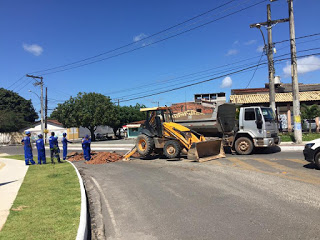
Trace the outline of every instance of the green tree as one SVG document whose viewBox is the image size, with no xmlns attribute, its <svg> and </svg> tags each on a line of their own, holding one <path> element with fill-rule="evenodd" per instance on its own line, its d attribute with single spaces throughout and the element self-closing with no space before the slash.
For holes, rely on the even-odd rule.
<svg viewBox="0 0 320 240">
<path fill-rule="evenodd" d="M 26 127 L 35 121 L 38 117 L 38 116 L 32 104 L 31 100 L 27 100 L 16 93 L 12 91 L 4 89 L 5 88 L 0 88 L 0 132 L 11 132 L 20 130 L 22 128 Z"/>
<path fill-rule="evenodd" d="M 50 117 L 56 119 L 60 122 L 66 127 L 79 127 L 81 126 L 86 128 L 90 131 L 91 135 L 92 141 L 95 141 L 95 135 L 94 133 L 97 127 L 101 125 L 106 125 L 110 126 L 114 124 L 117 120 L 116 115 L 116 111 L 115 107 L 111 101 L 110 98 L 98 93 L 78 93 L 77 97 L 72 97 L 68 100 L 62 104 L 58 104 L 58 106 L 53 112 Z"/>
<path fill-rule="evenodd" d="M 141 105 L 137 103 L 135 106 L 129 105 L 131 106 L 116 106 L 116 115 L 117 115 L 116 119 L 118 120 L 114 121 L 112 125 L 109 126 L 113 128 L 114 135 L 115 134 L 116 135 L 117 130 L 121 128 L 122 126 L 131 122 L 133 122 L 143 120 L 145 119 L 145 113 L 141 112 L 140 113 L 140 108 L 144 108 L 146 107 L 145 105 Z"/>
<path fill-rule="evenodd" d="M 309 124 L 309 133 L 311 133 L 311 121 L 309 120 L 312 120 L 317 117 L 320 116 L 320 110 L 318 106 L 319 105 L 313 104 L 315 105 L 307 106 L 306 104 L 302 104 L 301 107 L 301 114 L 303 119 L 308 120 Z"/>
</svg>

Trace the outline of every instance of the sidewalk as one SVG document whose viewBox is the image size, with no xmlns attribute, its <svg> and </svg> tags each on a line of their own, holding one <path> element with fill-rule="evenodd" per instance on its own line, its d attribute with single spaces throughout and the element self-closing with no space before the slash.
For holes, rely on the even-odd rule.
<svg viewBox="0 0 320 240">
<path fill-rule="evenodd" d="M 0 231 L 5 223 L 10 211 L 9 211 L 17 195 L 26 173 L 28 169 L 28 166 L 25 166 L 25 162 L 20 160 L 6 159 L 0 157 L 0 214 Z"/>
<path fill-rule="evenodd" d="M 302 152 L 306 143 L 308 143 L 308 141 L 304 142 L 301 143 L 303 144 L 297 144 L 293 142 L 281 142 L 279 146 L 280 147 L 282 152 L 289 152 L 296 151 L 300 151 Z"/>
</svg>

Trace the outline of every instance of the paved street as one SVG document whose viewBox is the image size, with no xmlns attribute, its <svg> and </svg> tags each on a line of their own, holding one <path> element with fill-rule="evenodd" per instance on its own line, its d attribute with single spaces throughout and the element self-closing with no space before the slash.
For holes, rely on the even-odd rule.
<svg viewBox="0 0 320 240">
<path fill-rule="evenodd" d="M 75 163 L 85 180 L 91 207 L 91 216 L 95 235 L 94 239 L 151 239 L 320 239 L 320 171 L 314 169 L 312 165 L 304 161 L 301 152 L 280 152 L 268 154 L 260 154 L 248 156 L 227 155 L 227 158 L 203 163 L 197 163 L 186 160 L 176 161 L 163 159 L 145 160 L 135 159 L 128 162 L 119 162 L 100 165 L 88 165 L 81 162 Z"/>
</svg>

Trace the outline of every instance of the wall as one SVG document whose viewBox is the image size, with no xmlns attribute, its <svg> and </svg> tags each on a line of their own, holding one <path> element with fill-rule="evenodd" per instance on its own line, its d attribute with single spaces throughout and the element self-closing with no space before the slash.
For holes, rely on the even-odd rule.
<svg viewBox="0 0 320 240">
<path fill-rule="evenodd" d="M 172 104 L 172 106 L 170 107 L 173 113 L 176 114 L 174 113 L 184 112 L 188 110 L 195 110 L 193 111 L 201 110 L 201 113 L 208 114 L 208 113 L 212 113 L 214 109 L 213 107 L 208 107 L 201 105 L 203 104 L 191 102 L 187 102 L 185 103 L 180 103 Z"/>
<path fill-rule="evenodd" d="M 17 132 L 12 132 L 10 133 L 0 133 L 0 144 L 17 144 L 21 143 L 21 141 L 25 135 L 23 133 Z"/>
</svg>

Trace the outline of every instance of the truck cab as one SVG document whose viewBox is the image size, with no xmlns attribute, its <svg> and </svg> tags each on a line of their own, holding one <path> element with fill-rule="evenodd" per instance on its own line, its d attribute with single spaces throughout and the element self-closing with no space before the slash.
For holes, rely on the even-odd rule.
<svg viewBox="0 0 320 240">
<path fill-rule="evenodd" d="M 278 145 L 280 143 L 280 139 L 278 135 L 278 129 L 276 120 L 275 115 L 271 108 L 267 107 L 243 107 L 240 109 L 239 120 L 239 130 L 237 134 L 242 134 L 244 133 L 249 135 L 252 139 L 255 147 L 269 147 Z"/>
<path fill-rule="evenodd" d="M 241 155 L 246 155 L 251 154 L 254 148 L 265 147 L 270 147 L 278 145 L 280 143 L 280 139 L 278 135 L 278 129 L 275 115 L 271 108 L 259 106 L 242 107 L 231 104 L 224 104 L 218 107 L 218 120 L 223 132 L 225 146 L 230 146 L 232 150 Z"/>
</svg>

